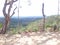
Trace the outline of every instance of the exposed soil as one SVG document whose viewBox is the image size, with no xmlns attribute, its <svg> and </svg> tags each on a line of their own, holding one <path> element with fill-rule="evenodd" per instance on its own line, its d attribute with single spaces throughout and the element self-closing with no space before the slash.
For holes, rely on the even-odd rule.
<svg viewBox="0 0 60 45">
<path fill-rule="evenodd" d="M 2 35 L 4 34 L 0 34 L 0 45 L 60 45 L 60 32 L 28 32 L 30 33 L 26 33 L 16 34 L 10 35 L 6 34 Z"/>
</svg>

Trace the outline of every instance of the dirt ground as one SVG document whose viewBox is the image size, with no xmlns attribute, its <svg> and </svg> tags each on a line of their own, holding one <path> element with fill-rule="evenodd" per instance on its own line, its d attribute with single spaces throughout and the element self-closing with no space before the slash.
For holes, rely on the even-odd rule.
<svg viewBox="0 0 60 45">
<path fill-rule="evenodd" d="M 10 35 L 6 34 L 2 35 L 4 34 L 0 34 L 0 45 L 60 45 L 60 32 L 28 32 L 30 33 L 26 33 L 16 34 Z"/>
</svg>

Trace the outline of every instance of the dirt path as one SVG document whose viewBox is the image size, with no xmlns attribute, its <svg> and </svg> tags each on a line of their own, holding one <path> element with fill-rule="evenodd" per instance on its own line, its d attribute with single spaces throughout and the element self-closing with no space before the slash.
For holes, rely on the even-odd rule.
<svg viewBox="0 0 60 45">
<path fill-rule="evenodd" d="M 31 33 L 26 33 L 18 34 L 10 35 L 6 34 L 4 35 L 0 35 L 0 45 L 60 45 L 60 32 L 41 32 L 43 33 L 39 32 L 33 32 Z"/>
</svg>

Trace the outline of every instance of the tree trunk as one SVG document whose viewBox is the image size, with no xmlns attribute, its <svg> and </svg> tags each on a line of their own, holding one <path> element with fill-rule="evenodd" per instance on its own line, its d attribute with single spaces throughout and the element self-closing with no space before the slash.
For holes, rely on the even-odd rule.
<svg viewBox="0 0 60 45">
<path fill-rule="evenodd" d="M 10 17 L 6 16 L 8 17 L 5 17 L 5 24 L 4 22 L 1 32 L 0 30 L 0 34 L 5 34 L 10 22 Z"/>
<path fill-rule="evenodd" d="M 42 31 L 46 30 L 45 29 L 45 19 L 44 8 L 44 3 L 42 3 L 42 8 L 43 20 L 43 27 Z"/>
<path fill-rule="evenodd" d="M 5 3 L 3 8 L 3 12 L 5 19 L 5 21 L 2 28 L 0 32 L 0 34 L 5 34 L 7 29 L 9 25 L 11 16 L 13 16 L 15 14 L 15 10 L 17 7 L 13 10 L 12 15 L 10 15 L 11 9 L 13 5 L 13 3 L 17 1 L 18 0 L 9 0 L 9 3 L 8 0 L 5 0 Z M 6 11 L 8 5 L 9 5 L 8 12 L 7 14 Z"/>
<path fill-rule="evenodd" d="M 43 32 L 45 29 L 45 14 L 43 17 Z"/>
</svg>

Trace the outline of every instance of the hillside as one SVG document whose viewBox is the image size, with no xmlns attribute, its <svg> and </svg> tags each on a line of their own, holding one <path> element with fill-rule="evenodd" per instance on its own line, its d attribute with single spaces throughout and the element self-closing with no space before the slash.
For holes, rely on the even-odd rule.
<svg viewBox="0 0 60 45">
<path fill-rule="evenodd" d="M 42 29 L 42 24 L 44 23 L 42 22 L 43 20 L 42 20 L 43 19 L 42 17 L 25 17 L 25 18 L 21 18 L 18 20 L 18 18 L 11 18 L 11 22 L 10 22 L 10 30 L 15 33 L 15 32 L 22 32 L 23 31 L 24 32 L 24 31 L 38 31 Z M 46 17 L 45 30 L 48 30 L 48 28 L 50 28 L 52 26 L 56 25 L 56 21 L 57 21 L 57 15 L 54 15 L 54 16 L 48 16 Z M 4 22 L 4 18 L 0 18 L 0 23 L 3 23 Z M 19 22 L 19 27 L 18 27 L 18 22 Z M 0 24 L 0 27 L 1 27 L 1 24 Z M 18 29 L 18 28 L 20 28 Z M 8 32 L 9 32 L 9 31 Z"/>
<path fill-rule="evenodd" d="M 28 31 L 26 30 L 31 31 L 36 31 L 41 30 L 43 21 L 42 19 L 44 18 L 37 20 L 36 20 L 33 22 L 29 23 L 26 27 L 22 27 L 21 30 L 26 31 L 24 30 Z M 55 25 L 56 25 L 56 23 L 58 19 L 57 20 L 57 15 L 53 15 L 55 16 L 50 16 L 46 17 L 45 28 L 45 30 L 48 30 Z M 60 24 L 60 21 L 59 22 Z"/>
</svg>

